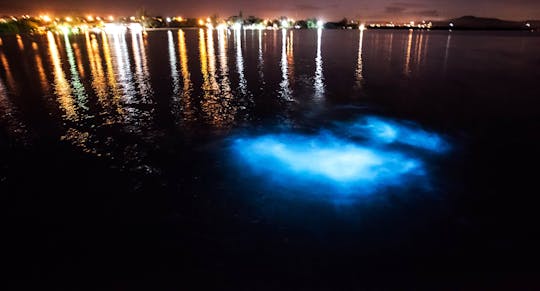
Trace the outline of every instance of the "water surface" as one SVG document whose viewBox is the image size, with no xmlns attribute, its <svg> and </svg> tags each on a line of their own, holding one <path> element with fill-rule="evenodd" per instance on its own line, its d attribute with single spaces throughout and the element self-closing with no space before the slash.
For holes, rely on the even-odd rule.
<svg viewBox="0 0 540 291">
<path fill-rule="evenodd" d="M 66 274 L 79 279 L 94 273 L 108 282 L 128 282 L 142 278 L 210 277 L 216 285 L 230 281 L 268 282 L 267 278 L 347 278 L 339 281 L 345 284 L 367 271 L 429 271 L 435 268 L 457 272 L 457 264 L 468 270 L 513 270 L 522 267 L 522 256 L 535 257 L 537 241 L 533 239 L 538 217 L 534 208 L 534 173 L 528 170 L 538 160 L 540 104 L 537 97 L 540 74 L 540 35 L 528 32 L 492 32 L 313 30 L 238 31 L 195 29 L 148 32 L 144 34 L 105 34 L 0 36 L 0 188 L 9 224 L 6 235 L 13 251 L 13 268 L 33 280 L 54 280 Z"/>
</svg>

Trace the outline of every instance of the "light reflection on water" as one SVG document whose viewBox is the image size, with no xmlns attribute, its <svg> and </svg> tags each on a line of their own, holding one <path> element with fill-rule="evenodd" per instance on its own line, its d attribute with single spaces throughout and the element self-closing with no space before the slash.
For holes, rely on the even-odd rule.
<svg viewBox="0 0 540 291">
<path fill-rule="evenodd" d="M 146 53 L 146 45 L 143 38 L 143 34 L 140 32 L 133 32 L 131 35 L 133 52 L 135 63 L 135 68 L 136 72 L 137 82 L 141 96 L 153 96 L 153 90 L 150 84 L 150 77 L 148 69 L 148 61 Z M 146 98 L 145 102 L 153 102 L 148 98 Z"/>
<path fill-rule="evenodd" d="M 180 100 L 182 115 L 184 120 L 191 120 L 195 118 L 194 114 L 192 97 L 193 85 L 191 81 L 191 76 L 188 64 L 187 48 L 186 47 L 185 34 L 183 30 L 178 30 L 178 44 L 180 63 L 181 70 L 183 81 L 182 95 L 180 96 Z"/>
<path fill-rule="evenodd" d="M 362 87 L 362 83 L 364 78 L 363 73 L 363 62 L 362 58 L 363 48 L 364 30 L 360 30 L 359 42 L 358 49 L 357 65 L 356 72 L 356 85 L 359 89 L 360 88 Z"/>
<path fill-rule="evenodd" d="M 258 30 L 258 60 L 257 67 L 259 74 L 259 82 L 260 82 L 263 87 L 265 83 L 264 76 L 264 59 L 263 54 L 264 56 L 263 49 L 263 30 Z"/>
<path fill-rule="evenodd" d="M 324 93 L 324 87 L 323 64 L 321 52 L 322 30 L 320 27 L 317 31 L 317 52 L 315 62 L 315 68 L 316 66 L 315 75 L 315 83 L 314 81 L 315 97 L 318 99 L 322 97 Z"/>
<path fill-rule="evenodd" d="M 288 59 L 289 51 L 289 39 L 287 36 L 287 30 L 282 28 L 282 41 L 281 64 L 282 80 L 280 83 L 280 97 L 286 101 L 292 101 L 292 91 L 290 87 L 289 76 L 289 57 Z"/>
<path fill-rule="evenodd" d="M 108 89 L 107 87 L 105 73 L 103 69 L 102 60 L 100 54 L 99 46 L 95 34 L 85 33 L 85 39 L 87 48 L 88 58 L 90 65 L 92 77 L 92 86 L 94 90 L 97 97 L 101 104 L 106 104 L 108 97 Z"/>
<path fill-rule="evenodd" d="M 33 43 L 33 47 L 35 59 L 36 67 L 38 74 L 40 82 L 40 84 L 45 95 L 47 95 L 48 94 L 50 89 L 49 82 L 46 75 L 43 63 L 43 61 L 40 55 L 39 48 L 37 44 L 38 43 Z"/>
<path fill-rule="evenodd" d="M 10 65 L 8 60 L 6 56 L 3 51 L 0 51 L 0 61 L 5 72 L 5 74 L 9 88 L 12 92 L 17 90 L 17 86 L 11 71 Z"/>
<path fill-rule="evenodd" d="M 406 49 L 405 60 L 404 73 L 407 77 L 410 73 L 411 53 L 413 37 L 413 30 L 410 30 L 408 35 Z"/>
<path fill-rule="evenodd" d="M 279 123 L 283 127 L 302 127 L 306 117 L 343 103 L 362 102 L 366 96 L 375 101 L 397 95 L 400 101 L 392 107 L 394 111 L 418 109 L 418 100 L 426 89 L 431 97 L 438 96 L 439 86 L 456 91 L 445 80 L 449 74 L 459 79 L 461 73 L 473 72 L 482 66 L 453 62 L 458 59 L 457 45 L 471 38 L 456 33 L 425 31 L 381 31 L 279 30 L 269 31 L 187 29 L 142 33 L 86 33 L 79 35 L 49 34 L 42 36 L 3 36 L 0 48 L 0 73 L 4 94 L 3 110 L 24 116 L 33 110 L 29 101 L 33 98 L 46 105 L 38 109 L 45 117 L 38 117 L 50 128 L 61 127 L 58 132 L 82 151 L 93 153 L 112 153 L 111 146 L 117 141 L 116 153 L 123 151 L 117 140 L 132 138 L 152 144 L 162 136 L 169 120 L 181 131 L 219 129 L 214 132 L 226 133 L 231 129 Z M 522 51 L 534 46 L 533 37 L 523 39 Z M 485 38 L 474 45 L 494 54 L 484 42 L 492 38 Z M 521 66 L 534 66 L 534 61 L 516 60 Z M 497 78 L 495 70 L 483 73 Z M 513 52 L 511 47 L 504 47 L 503 52 Z M 18 63 L 32 63 L 28 68 Z M 21 42 L 24 47 L 24 54 L 20 50 Z M 446 96 L 445 104 L 452 103 Z M 13 127 L 7 131 L 15 134 Z"/>
<path fill-rule="evenodd" d="M 72 89 L 72 93 L 73 93 L 76 100 L 77 106 L 83 110 L 87 110 L 89 108 L 86 106 L 87 100 L 87 96 L 86 91 L 81 81 L 78 68 L 83 66 L 79 62 L 79 66 L 75 59 L 73 49 L 69 38 L 66 33 L 64 40 L 68 61 L 70 68 L 71 81 L 70 84 Z M 80 58 L 80 52 L 79 54 L 79 60 Z"/>
<path fill-rule="evenodd" d="M 0 125 L 4 126 L 11 132 L 15 139 L 21 142 L 26 146 L 26 137 L 28 133 L 27 127 L 24 122 L 20 120 L 20 114 L 10 99 L 9 93 L 3 80 L 0 76 Z"/>
<path fill-rule="evenodd" d="M 242 50 L 242 42 L 240 38 L 241 31 L 239 30 L 235 30 L 235 37 L 236 59 L 236 63 L 239 80 L 239 88 L 242 95 L 244 98 L 247 94 L 247 81 L 245 77 L 244 70 L 244 64 Z"/>
<path fill-rule="evenodd" d="M 53 33 L 47 32 L 47 37 L 49 45 L 49 53 L 53 67 L 54 71 L 54 81 L 55 93 L 58 98 L 58 101 L 65 114 L 66 119 L 73 121 L 75 121 L 79 118 L 75 108 L 74 101 L 72 98 L 72 89 L 71 85 L 68 81 L 62 67 L 61 57 Z"/>
</svg>

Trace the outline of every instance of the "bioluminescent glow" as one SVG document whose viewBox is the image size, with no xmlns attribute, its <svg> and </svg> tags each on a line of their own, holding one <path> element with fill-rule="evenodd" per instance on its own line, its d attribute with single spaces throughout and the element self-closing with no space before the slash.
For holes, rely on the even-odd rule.
<svg viewBox="0 0 540 291">
<path fill-rule="evenodd" d="M 354 137 L 360 137 L 378 143 L 392 144 L 390 143 L 404 144 L 413 147 L 440 153 L 448 151 L 450 146 L 440 135 L 435 133 L 426 131 L 411 123 L 399 122 L 374 116 L 370 116 L 352 123 L 351 125 L 347 127 L 348 135 Z"/>
<path fill-rule="evenodd" d="M 315 134 L 283 133 L 236 138 L 232 143 L 232 151 L 244 173 L 266 180 L 272 188 L 279 187 L 288 191 L 321 197 L 327 197 L 334 201 L 367 195 L 389 187 L 403 189 L 413 187 L 429 189 L 427 159 L 432 152 L 440 153 L 449 148 L 448 143 L 436 134 L 425 131 L 414 125 L 372 116 L 347 124 L 342 124 L 332 130 L 326 130 Z"/>
<path fill-rule="evenodd" d="M 251 164 L 260 167 L 271 167 L 278 166 L 280 170 L 298 174 L 310 175 L 315 178 L 342 183 L 375 182 L 379 179 L 393 177 L 421 169 L 421 162 L 398 153 L 388 152 L 378 150 L 341 140 L 329 134 L 324 134 L 312 137 L 292 134 L 285 134 L 281 135 L 268 135 L 250 139 L 236 139 L 236 146 L 241 147 L 244 158 Z"/>
</svg>

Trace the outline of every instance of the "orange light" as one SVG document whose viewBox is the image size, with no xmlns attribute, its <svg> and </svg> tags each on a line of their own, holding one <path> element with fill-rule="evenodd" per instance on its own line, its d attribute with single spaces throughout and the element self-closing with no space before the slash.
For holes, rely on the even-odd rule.
<svg viewBox="0 0 540 291">
<path fill-rule="evenodd" d="M 200 24 L 198 25 L 202 25 L 200 26 L 204 25 L 205 22 L 203 21 L 205 20 L 199 19 L 198 23 Z"/>
</svg>

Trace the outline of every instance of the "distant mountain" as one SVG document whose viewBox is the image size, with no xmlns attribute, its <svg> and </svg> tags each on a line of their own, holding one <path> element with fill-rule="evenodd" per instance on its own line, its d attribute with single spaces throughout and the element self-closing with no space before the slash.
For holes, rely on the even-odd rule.
<svg viewBox="0 0 540 291">
<path fill-rule="evenodd" d="M 524 21 L 511 21 L 503 20 L 495 18 L 486 18 L 471 16 L 463 16 L 463 17 L 451 19 L 443 21 L 433 21 L 433 28 L 443 28 L 445 27 L 455 29 L 475 29 L 498 30 L 512 30 L 527 29 L 526 22 Z"/>
</svg>

